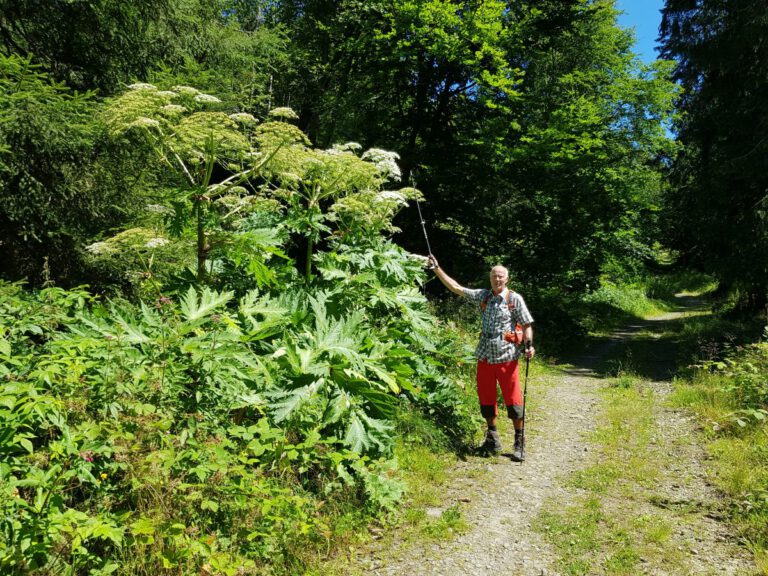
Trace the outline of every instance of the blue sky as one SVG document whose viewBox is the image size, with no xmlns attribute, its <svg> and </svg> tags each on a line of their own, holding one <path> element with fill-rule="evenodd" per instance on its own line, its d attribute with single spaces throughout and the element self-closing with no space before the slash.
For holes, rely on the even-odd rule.
<svg viewBox="0 0 768 576">
<path fill-rule="evenodd" d="M 664 4 L 664 0 L 616 0 L 616 7 L 625 13 L 619 16 L 619 24 L 626 28 L 635 27 L 636 44 L 635 50 L 644 62 L 652 62 L 658 57 L 658 53 L 654 50 L 658 33 L 658 29 L 661 19 L 660 11 Z"/>
</svg>

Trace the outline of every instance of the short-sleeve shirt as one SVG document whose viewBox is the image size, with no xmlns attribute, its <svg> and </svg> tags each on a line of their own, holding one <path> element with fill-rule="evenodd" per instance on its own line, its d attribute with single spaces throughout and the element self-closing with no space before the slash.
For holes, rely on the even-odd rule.
<svg viewBox="0 0 768 576">
<path fill-rule="evenodd" d="M 504 333 L 513 331 L 516 324 L 526 325 L 535 322 L 521 295 L 505 288 L 499 295 L 494 295 L 490 289 L 470 289 L 464 288 L 463 292 L 465 297 L 476 303 L 482 308 L 483 303 L 487 303 L 482 314 L 482 331 L 475 355 L 478 360 L 485 360 L 490 364 L 495 364 L 517 360 L 523 352 L 523 348 L 506 341 L 503 337 Z"/>
</svg>

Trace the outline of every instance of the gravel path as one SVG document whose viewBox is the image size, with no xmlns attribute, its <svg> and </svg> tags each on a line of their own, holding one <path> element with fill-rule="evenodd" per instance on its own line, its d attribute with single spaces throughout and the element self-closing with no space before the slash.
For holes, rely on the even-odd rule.
<svg viewBox="0 0 768 576">
<path fill-rule="evenodd" d="M 601 402 L 598 393 L 607 382 L 592 370 L 596 361 L 632 337 L 633 333 L 648 329 L 649 323 L 643 322 L 618 333 L 582 357 L 576 368 L 559 375 L 538 376 L 532 363 L 528 394 L 530 405 L 526 433 L 528 441 L 527 459 L 524 464 L 513 463 L 506 451 L 494 458 L 472 457 L 455 465 L 442 507 L 426 511 L 431 516 L 439 516 L 443 510 L 458 504 L 469 528 L 450 542 L 394 544 L 389 540 L 386 549 L 375 547 L 358 561 L 358 567 L 366 573 L 381 576 L 411 574 L 439 576 L 482 575 L 512 573 L 523 576 L 556 576 L 557 553 L 531 525 L 544 505 L 553 501 L 567 504 L 574 496 L 572 488 L 567 488 L 563 481 L 570 473 L 594 463 L 595 455 L 585 439 L 600 421 Z M 660 474 L 660 481 L 654 488 L 654 509 L 670 511 L 675 526 L 672 538 L 683 557 L 676 572 L 659 571 L 658 566 L 644 568 L 641 561 L 638 574 L 715 574 L 736 575 L 754 573 L 748 553 L 734 542 L 711 503 L 718 499 L 706 480 L 704 452 L 692 439 L 696 424 L 690 416 L 665 406 L 663 401 L 672 389 L 668 381 L 650 380 L 648 384 L 655 398 L 658 435 L 651 449 L 673 454 L 672 465 Z M 512 445 L 512 429 L 499 426 L 506 449 Z M 659 363 L 667 364 L 672 357 L 666 351 L 660 352 Z M 661 321 L 675 321 L 682 313 L 666 315 Z"/>
</svg>

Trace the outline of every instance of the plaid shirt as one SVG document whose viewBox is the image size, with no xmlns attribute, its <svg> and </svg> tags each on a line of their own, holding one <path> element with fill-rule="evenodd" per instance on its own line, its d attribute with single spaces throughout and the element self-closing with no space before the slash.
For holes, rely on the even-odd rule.
<svg viewBox="0 0 768 576">
<path fill-rule="evenodd" d="M 513 331 L 515 324 L 527 325 L 534 321 L 523 299 L 520 295 L 505 288 L 501 294 L 495 296 L 490 289 L 470 289 L 464 288 L 464 296 L 481 306 L 487 300 L 487 305 L 482 314 L 482 330 L 480 338 L 475 354 L 478 360 L 485 360 L 491 364 L 497 364 L 517 360 L 523 352 L 523 348 L 506 341 L 503 337 L 503 333 Z M 511 311 L 507 301 L 507 292 L 510 296 Z"/>
</svg>

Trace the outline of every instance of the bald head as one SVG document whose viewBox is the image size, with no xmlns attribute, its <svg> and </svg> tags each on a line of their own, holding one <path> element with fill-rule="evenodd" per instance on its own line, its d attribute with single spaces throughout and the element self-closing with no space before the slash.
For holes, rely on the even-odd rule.
<svg viewBox="0 0 768 576">
<path fill-rule="evenodd" d="M 498 294 L 502 292 L 506 286 L 509 275 L 506 267 L 499 265 L 495 265 L 490 272 L 490 280 L 491 288 L 494 294 Z"/>
</svg>

